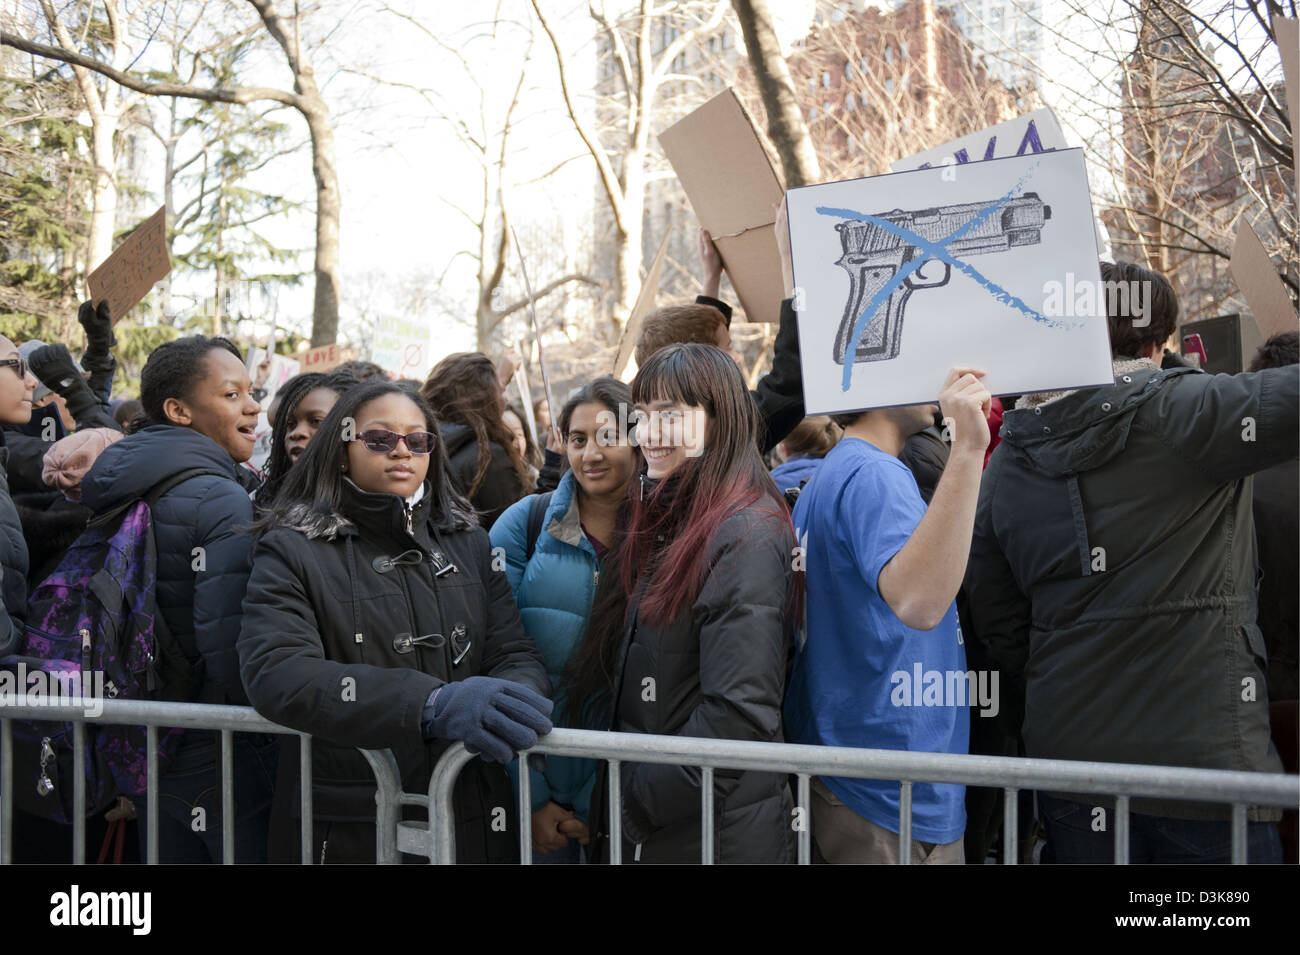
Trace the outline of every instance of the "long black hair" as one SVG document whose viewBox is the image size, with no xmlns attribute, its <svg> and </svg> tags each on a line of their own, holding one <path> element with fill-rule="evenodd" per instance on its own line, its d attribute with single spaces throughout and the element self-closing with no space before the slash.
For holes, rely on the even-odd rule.
<svg viewBox="0 0 1300 955">
<path fill-rule="evenodd" d="M 279 403 L 272 427 L 271 448 L 266 467 L 267 478 L 258 492 L 259 501 L 272 501 L 293 463 L 285 447 L 286 441 L 297 407 L 310 392 L 318 388 L 326 388 L 340 395 L 350 388 L 357 385 L 358 381 L 350 376 L 331 373 L 308 372 L 297 375 L 285 382 L 277 392 Z"/>
<path fill-rule="evenodd" d="M 287 522 L 288 511 L 292 506 L 306 504 L 322 516 L 340 510 L 346 478 L 341 469 L 347 458 L 347 437 L 354 437 L 360 409 L 370 401 L 392 394 L 400 395 L 412 401 L 424 416 L 428 430 L 438 435 L 438 423 L 432 409 L 423 398 L 390 381 L 374 381 L 358 385 L 343 392 L 297 462 L 287 473 L 274 499 L 269 501 L 264 515 L 249 529 L 258 535 Z M 427 479 L 433 512 L 441 529 L 464 530 L 477 526 L 477 518 L 468 501 L 449 482 L 447 458 L 439 440 L 431 453 Z"/>
<path fill-rule="evenodd" d="M 243 361 L 243 357 L 236 345 L 227 338 L 196 335 L 181 338 L 162 344 L 149 355 L 141 374 L 140 400 L 143 410 L 131 423 L 132 432 L 149 425 L 173 425 L 163 409 L 167 399 L 190 400 L 195 384 L 206 375 L 206 356 L 214 349 L 224 349 Z"/>
</svg>

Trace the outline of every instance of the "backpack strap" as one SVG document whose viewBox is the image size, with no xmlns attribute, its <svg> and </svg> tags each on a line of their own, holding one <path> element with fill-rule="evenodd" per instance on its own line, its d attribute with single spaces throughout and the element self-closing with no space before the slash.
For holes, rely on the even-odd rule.
<svg viewBox="0 0 1300 955">
<path fill-rule="evenodd" d="M 543 522 L 554 491 L 547 492 L 533 495 L 530 502 L 527 529 L 527 538 L 525 562 L 530 561 L 535 549 L 536 543 L 543 529 Z"/>
<path fill-rule="evenodd" d="M 191 478 L 203 475 L 219 476 L 234 480 L 229 473 L 210 468 L 196 467 L 183 470 L 162 480 L 141 495 L 134 497 L 107 511 L 91 518 L 88 522 L 88 527 L 97 527 L 105 525 L 120 517 L 131 507 L 141 500 L 145 501 L 152 512 L 159 499 L 172 489 Z"/>
</svg>

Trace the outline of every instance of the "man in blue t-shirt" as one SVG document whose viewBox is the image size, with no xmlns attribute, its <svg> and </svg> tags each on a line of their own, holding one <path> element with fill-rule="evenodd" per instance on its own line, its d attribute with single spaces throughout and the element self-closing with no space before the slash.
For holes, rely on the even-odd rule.
<svg viewBox="0 0 1300 955">
<path fill-rule="evenodd" d="M 928 510 L 908 469 L 897 458 L 908 437 L 932 423 L 934 404 L 887 408 L 833 416 L 845 433 L 799 496 L 793 515 L 807 580 L 807 630 L 796 657 L 785 706 L 788 740 L 799 743 L 964 754 L 968 751 L 969 704 L 997 706 L 989 675 L 968 674 L 954 600 L 966 570 L 988 430 L 986 415 L 991 401 L 980 370 L 959 368 L 949 372 L 939 398 L 953 447 Z M 813 782 L 812 831 L 818 850 L 828 862 L 898 862 L 899 783 L 821 776 Z M 963 863 L 964 786 L 918 782 L 912 786 L 912 862 Z"/>
</svg>

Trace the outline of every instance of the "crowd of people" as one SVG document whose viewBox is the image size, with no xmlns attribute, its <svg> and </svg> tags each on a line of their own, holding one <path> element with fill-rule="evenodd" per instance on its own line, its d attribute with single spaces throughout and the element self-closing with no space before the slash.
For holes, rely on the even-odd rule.
<svg viewBox="0 0 1300 955">
<path fill-rule="evenodd" d="M 112 403 L 114 332 L 105 308 L 81 307 L 87 346 L 79 364 L 65 345 L 0 340 L 0 564 L 4 610 L 0 667 L 31 659 L 27 598 L 86 529 L 143 499 L 152 518 L 158 612 L 197 677 L 185 700 L 244 705 L 312 738 L 312 845 L 302 846 L 300 754 L 294 736 L 234 736 L 235 861 L 369 862 L 375 858 L 375 782 L 361 749 L 391 749 L 407 791 L 422 792 L 442 751 L 460 740 L 476 755 L 455 789 L 458 861 L 517 861 L 517 774 L 531 774 L 533 861 L 560 864 L 610 859 L 607 763 L 579 758 L 517 759 L 553 728 L 1279 772 L 1295 771 L 1298 386 L 1296 332 L 1271 338 L 1241 375 L 1205 375 L 1163 347 L 1176 329 L 1178 302 L 1165 278 L 1134 265 L 1102 263 L 1103 276 L 1152 283 L 1149 322 L 1110 315 L 1114 386 L 993 398 L 978 368 L 951 368 L 932 403 L 805 419 L 788 247 L 782 243 L 786 291 L 770 371 L 751 392 L 729 349 L 730 308 L 717 298 L 721 265 L 705 241 L 705 296 L 650 313 L 637 341 L 635 380 L 599 377 L 532 411 L 542 449 L 505 397 L 509 375 L 482 352 L 448 355 L 422 381 L 396 380 L 364 361 L 291 378 L 270 401 L 271 451 L 261 475 L 248 468 L 261 409 L 239 348 L 221 337 L 187 336 L 160 346 L 143 367 L 138 401 Z M 714 776 L 714 858 L 721 862 L 793 862 L 800 820 L 810 821 L 816 858 L 832 863 L 898 861 L 900 813 L 898 782 L 817 776 L 810 807 L 797 807 L 785 773 L 717 770 Z M 221 861 L 220 747 L 214 731 L 186 730 L 168 753 L 155 797 L 118 801 L 117 818 L 157 815 L 161 862 Z M 700 859 L 700 769 L 620 761 L 624 862 L 692 862 Z M 911 788 L 912 861 L 979 864 L 1000 853 L 1001 791 L 919 782 Z M 1133 799 L 1130 828 L 1134 862 L 1227 862 L 1231 808 L 1219 804 Z M 1041 843 L 1044 862 L 1110 861 L 1112 800 L 1077 793 L 1024 793 L 1022 845 Z M 27 807 L 15 817 L 16 862 L 69 858 L 70 829 Z M 1294 813 L 1284 841 L 1277 809 L 1251 809 L 1249 861 L 1295 861 Z"/>
</svg>

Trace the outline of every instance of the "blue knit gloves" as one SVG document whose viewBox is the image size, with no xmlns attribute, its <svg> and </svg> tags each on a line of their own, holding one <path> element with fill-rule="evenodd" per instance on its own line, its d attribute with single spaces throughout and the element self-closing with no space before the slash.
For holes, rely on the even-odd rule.
<svg viewBox="0 0 1300 955">
<path fill-rule="evenodd" d="M 519 683 L 485 676 L 474 676 L 461 681 L 445 684 L 431 694 L 423 710 L 421 726 L 424 736 L 463 741 L 469 751 L 491 762 L 509 763 L 518 752 L 533 747 L 540 736 L 550 732 L 553 703 L 532 689 Z"/>
</svg>

